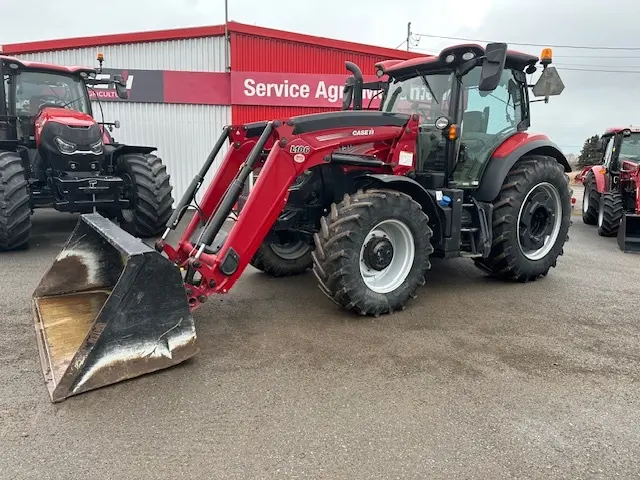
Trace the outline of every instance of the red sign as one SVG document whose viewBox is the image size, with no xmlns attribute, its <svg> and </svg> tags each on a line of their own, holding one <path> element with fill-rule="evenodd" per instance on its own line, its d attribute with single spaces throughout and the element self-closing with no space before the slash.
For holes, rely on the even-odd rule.
<svg viewBox="0 0 640 480">
<path fill-rule="evenodd" d="M 122 75 L 126 82 L 129 95 L 128 101 L 118 98 L 113 86 L 97 85 L 90 90 L 91 100 L 128 102 L 176 103 L 210 105 L 243 105 L 340 108 L 343 100 L 343 89 L 349 74 L 336 75 L 253 72 L 196 72 L 180 71 L 104 69 L 99 78 L 109 79 L 116 74 Z M 379 108 L 381 94 L 374 91 L 363 90 L 363 108 Z M 365 76 L 364 82 L 374 82 L 378 80 L 375 76 Z"/>
<path fill-rule="evenodd" d="M 231 103 L 237 105 L 291 106 L 310 107 L 327 107 L 339 109 L 343 100 L 343 89 L 349 74 L 339 75 L 300 74 L 284 73 L 249 72 L 231 72 L 230 76 L 231 88 Z M 373 98 L 377 92 L 366 90 L 363 93 L 363 108 L 378 108 L 381 94 Z M 365 76 L 364 81 L 369 82 L 377 81 L 376 76 Z"/>
</svg>

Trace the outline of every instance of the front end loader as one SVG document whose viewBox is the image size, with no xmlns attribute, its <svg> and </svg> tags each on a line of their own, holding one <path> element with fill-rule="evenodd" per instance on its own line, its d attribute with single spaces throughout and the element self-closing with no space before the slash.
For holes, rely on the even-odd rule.
<svg viewBox="0 0 640 480">
<path fill-rule="evenodd" d="M 582 214 L 583 222 L 588 225 L 597 225 L 598 235 L 605 237 L 617 237 L 617 243 L 621 251 L 628 253 L 640 253 L 640 170 L 640 127 L 617 127 L 606 130 L 598 142 L 597 148 L 602 154 L 601 164 L 584 167 L 580 175 L 584 188 Z"/>
<path fill-rule="evenodd" d="M 262 268 L 267 249 L 299 242 L 309 251 L 300 257 L 281 248 L 269 261 L 292 274 L 312 269 L 320 291 L 341 308 L 359 315 L 378 316 L 406 308 L 424 284 L 433 258 L 468 258 L 485 273 L 504 280 L 526 282 L 546 276 L 562 254 L 570 223 L 571 196 L 566 173 L 572 170 L 560 149 L 544 135 L 528 133 L 530 92 L 547 100 L 564 89 L 547 50 L 539 57 L 507 50 L 506 44 L 489 44 L 486 48 L 475 45 L 452 46 L 436 57 L 376 64 L 384 93 L 379 112 L 362 110 L 362 75 L 355 64 L 346 64 L 355 76 L 345 84 L 345 110 L 225 127 L 207 159 L 176 206 L 163 235 L 156 242 L 154 251 L 96 214 L 86 215 L 34 295 L 42 318 L 48 316 L 43 301 L 52 303 L 51 313 L 74 301 L 85 313 L 49 315 L 51 325 L 66 324 L 80 340 L 78 353 L 42 365 L 61 371 L 57 385 L 57 399 L 181 361 L 196 352 L 192 313 L 213 295 L 228 293 L 249 264 L 277 276 L 275 271 Z M 169 243 L 169 234 L 179 226 L 220 150 L 228 141 L 229 149 L 177 243 Z M 233 222 L 228 221 L 252 172 L 261 171 Z M 539 60 L 543 71 L 536 85 L 528 85 L 525 73 L 534 73 Z M 63 263 L 72 261 L 86 274 L 69 274 Z"/>
</svg>

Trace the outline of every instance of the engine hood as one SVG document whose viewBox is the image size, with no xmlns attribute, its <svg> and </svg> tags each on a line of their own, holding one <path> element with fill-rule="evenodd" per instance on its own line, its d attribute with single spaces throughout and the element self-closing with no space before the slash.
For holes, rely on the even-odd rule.
<svg viewBox="0 0 640 480">
<path fill-rule="evenodd" d="M 97 126 L 97 122 L 88 114 L 74 110 L 63 108 L 45 107 L 36 118 L 35 123 L 35 136 L 36 144 L 39 145 L 40 143 L 42 132 L 46 124 L 51 123 L 55 123 L 61 126 L 74 128 L 87 129 L 95 125 Z"/>
</svg>

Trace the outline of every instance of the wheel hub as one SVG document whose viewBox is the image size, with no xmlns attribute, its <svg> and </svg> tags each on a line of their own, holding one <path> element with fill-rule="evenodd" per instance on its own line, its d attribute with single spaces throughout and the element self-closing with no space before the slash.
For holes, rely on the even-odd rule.
<svg viewBox="0 0 640 480">
<path fill-rule="evenodd" d="M 366 236 L 362 244 L 359 255 L 361 277 L 367 287 L 374 292 L 384 294 L 392 292 L 405 282 L 411 270 L 415 256 L 415 245 L 411 229 L 399 219 L 391 218 L 382 221 L 372 228 Z"/>
<path fill-rule="evenodd" d="M 371 268 L 378 271 L 382 271 L 390 265 L 393 258 L 393 254 L 394 252 L 392 243 L 386 237 L 374 237 L 365 245 L 364 258 L 367 265 Z"/>
<path fill-rule="evenodd" d="M 536 260 L 542 258 L 551 250 L 559 232 L 562 212 L 559 195 L 556 189 L 549 184 L 540 184 L 531 191 L 525 200 L 520 213 L 518 224 L 519 233 L 518 238 L 523 253 L 531 260 Z"/>
</svg>

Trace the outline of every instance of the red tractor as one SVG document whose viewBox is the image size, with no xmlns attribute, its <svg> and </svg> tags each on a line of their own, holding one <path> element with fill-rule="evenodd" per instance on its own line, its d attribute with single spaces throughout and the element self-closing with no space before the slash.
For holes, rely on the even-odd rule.
<svg viewBox="0 0 640 480">
<path fill-rule="evenodd" d="M 27 61 L 0 55 L 0 69 L 3 75 L 3 86 L 0 90 L 0 250 L 12 250 L 28 246 L 31 228 L 31 215 L 36 208 L 53 208 L 61 212 L 80 213 L 98 212 L 119 222 L 126 231 L 136 236 L 151 237 L 161 233 L 172 211 L 173 201 L 169 176 L 161 159 L 152 154 L 155 148 L 120 144 L 114 141 L 108 130 L 119 126 L 117 122 L 110 123 L 94 121 L 89 90 L 100 84 L 114 85 L 119 98 L 127 98 L 126 84 L 118 75 L 112 80 L 97 80 L 103 59 L 99 54 L 100 69 L 81 67 L 66 67 Z"/>
<path fill-rule="evenodd" d="M 598 149 L 603 155 L 601 164 L 584 167 L 579 177 L 584 186 L 582 213 L 583 223 L 590 225 L 597 225 L 599 235 L 607 237 L 617 236 L 617 243 L 622 251 L 640 254 L 640 128 L 628 127 L 609 128 L 598 141 Z"/>
<path fill-rule="evenodd" d="M 384 94 L 379 112 L 362 110 L 362 74 L 354 64 L 347 64 L 354 75 L 345 85 L 345 110 L 226 127 L 169 220 L 164 235 L 155 243 L 155 251 L 97 214 L 82 215 L 67 244 L 34 293 L 41 356 L 53 401 L 180 362 L 197 352 L 192 312 L 212 295 L 229 292 L 250 263 L 271 274 L 298 274 L 312 268 L 321 291 L 340 307 L 357 314 L 377 316 L 405 308 L 423 286 L 433 258 L 469 258 L 479 269 L 499 279 L 526 282 L 547 275 L 563 251 L 570 225 L 571 194 L 566 173 L 572 171 L 562 151 L 544 135 L 530 133 L 530 92 L 547 100 L 564 89 L 547 49 L 542 53 L 542 75 L 534 86 L 527 85 L 526 74 L 534 74 L 539 57 L 507 50 L 506 44 L 460 45 L 444 49 L 437 57 L 377 63 Z M 230 148 L 177 244 L 171 245 L 168 235 L 177 228 L 219 151 L 228 140 Z M 78 350 L 73 356 L 49 353 L 74 349 L 50 348 L 56 329 L 76 327 L 82 332 Z M 229 230 L 223 228 L 251 172 L 260 167 L 260 174 Z M 68 314 L 71 304 L 81 315 Z"/>
</svg>

